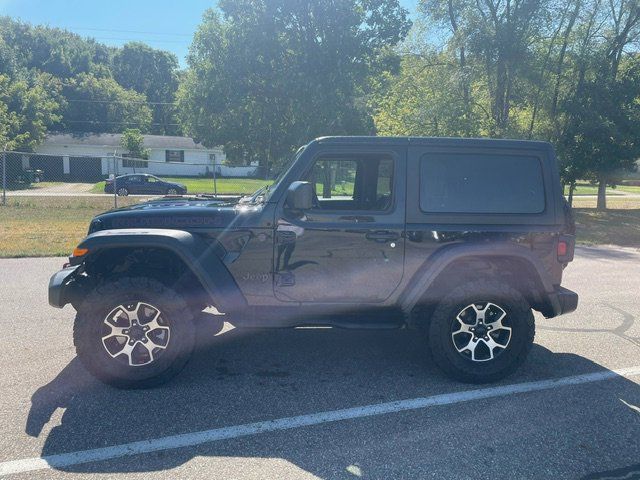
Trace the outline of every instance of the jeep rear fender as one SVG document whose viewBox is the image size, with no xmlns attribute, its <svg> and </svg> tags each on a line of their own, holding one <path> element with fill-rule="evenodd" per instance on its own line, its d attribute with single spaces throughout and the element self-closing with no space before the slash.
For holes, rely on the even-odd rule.
<svg viewBox="0 0 640 480">
<path fill-rule="evenodd" d="M 559 308 L 556 292 L 543 265 L 537 257 L 526 247 L 507 242 L 492 242 L 494 243 L 461 244 L 446 246 L 432 254 L 421 268 L 417 271 L 400 297 L 399 304 L 404 312 L 410 313 L 425 296 L 441 275 L 451 266 L 466 259 L 485 259 L 489 261 L 500 259 L 512 259 L 525 264 L 530 271 L 538 291 L 530 293 L 539 296 L 543 304 L 541 310 L 546 315 L 553 315 Z"/>
<path fill-rule="evenodd" d="M 99 231 L 88 236 L 78 245 L 78 249 L 88 249 L 88 256 L 107 249 L 122 248 L 150 248 L 163 249 L 174 253 L 196 277 L 215 304 L 225 311 L 237 310 L 246 306 L 246 301 L 234 279 L 215 250 L 215 246 L 207 243 L 201 238 L 186 231 L 170 229 L 119 229 Z"/>
</svg>

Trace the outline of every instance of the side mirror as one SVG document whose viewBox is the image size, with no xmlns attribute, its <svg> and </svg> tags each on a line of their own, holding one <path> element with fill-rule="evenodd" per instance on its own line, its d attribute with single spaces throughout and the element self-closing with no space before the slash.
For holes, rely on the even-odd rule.
<svg viewBox="0 0 640 480">
<path fill-rule="evenodd" d="M 286 200 L 286 206 L 291 209 L 298 210 L 307 210 L 312 208 L 313 204 L 313 189 L 310 182 L 302 181 L 295 181 L 288 188 Z"/>
</svg>

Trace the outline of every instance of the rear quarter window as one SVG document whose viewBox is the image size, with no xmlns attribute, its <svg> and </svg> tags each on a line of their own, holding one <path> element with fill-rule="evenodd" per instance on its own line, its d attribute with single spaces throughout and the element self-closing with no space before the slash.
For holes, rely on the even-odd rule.
<svg viewBox="0 0 640 480">
<path fill-rule="evenodd" d="M 420 158 L 420 209 L 426 213 L 474 213 L 497 214 L 533 214 L 545 212 L 545 203 L 544 184 L 540 159 L 535 156 L 499 154 L 466 153 L 462 154 L 442 153 L 429 153 Z"/>
</svg>

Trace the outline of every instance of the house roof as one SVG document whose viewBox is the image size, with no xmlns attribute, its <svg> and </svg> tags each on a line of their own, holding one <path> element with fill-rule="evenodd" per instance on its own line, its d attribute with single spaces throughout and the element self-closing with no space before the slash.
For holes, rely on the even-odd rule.
<svg viewBox="0 0 640 480">
<path fill-rule="evenodd" d="M 122 134 L 114 134 L 106 133 L 100 134 L 82 133 L 76 134 L 48 134 L 43 145 L 60 145 L 106 146 L 116 148 L 121 147 L 121 142 Z M 173 136 L 151 135 L 143 135 L 145 148 L 174 149 L 207 150 L 211 150 L 189 137 Z"/>
</svg>

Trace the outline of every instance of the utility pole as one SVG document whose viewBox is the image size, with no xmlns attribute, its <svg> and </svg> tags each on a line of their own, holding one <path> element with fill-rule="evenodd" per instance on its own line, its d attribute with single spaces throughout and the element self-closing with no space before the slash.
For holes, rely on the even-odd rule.
<svg viewBox="0 0 640 480">
<path fill-rule="evenodd" d="M 117 149 L 115 149 L 114 152 L 113 156 L 114 170 L 113 189 L 114 195 L 114 208 L 118 208 L 117 193 Z"/>
<path fill-rule="evenodd" d="M 6 206 L 6 152 L 8 145 L 6 143 L 3 149 L 2 162 L 2 186 L 3 190 L 2 201 L 3 206 Z"/>
<path fill-rule="evenodd" d="M 217 197 L 217 181 L 216 162 L 216 154 L 212 154 L 213 164 L 213 179 L 214 197 L 218 198 Z"/>
</svg>

